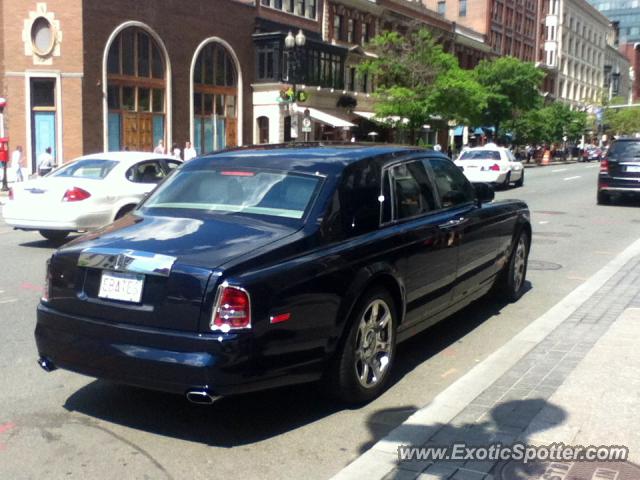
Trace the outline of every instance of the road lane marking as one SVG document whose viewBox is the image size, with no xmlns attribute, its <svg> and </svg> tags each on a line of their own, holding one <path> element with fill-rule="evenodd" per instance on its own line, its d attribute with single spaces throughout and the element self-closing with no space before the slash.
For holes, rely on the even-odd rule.
<svg viewBox="0 0 640 480">
<path fill-rule="evenodd" d="M 596 168 L 600 166 L 599 164 L 594 164 L 596 165 L 590 165 L 583 167 L 588 169 L 591 168 Z"/>
<path fill-rule="evenodd" d="M 565 171 L 569 170 L 566 168 L 562 168 L 564 169 L 558 169 L 552 170 L 552 173 L 556 173 Z"/>
<path fill-rule="evenodd" d="M 19 300 L 16 298 L 9 298 L 11 299 L 0 300 L 0 304 L 5 304 L 17 302 Z"/>
<path fill-rule="evenodd" d="M 577 179 L 582 177 L 580 176 L 575 176 L 571 177 L 567 177 L 562 180 L 567 181 Z"/>
</svg>

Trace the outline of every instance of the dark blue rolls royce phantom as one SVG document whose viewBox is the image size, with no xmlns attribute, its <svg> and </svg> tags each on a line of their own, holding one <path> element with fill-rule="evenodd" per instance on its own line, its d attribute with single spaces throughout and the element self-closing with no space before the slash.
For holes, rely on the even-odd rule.
<svg viewBox="0 0 640 480">
<path fill-rule="evenodd" d="M 272 146 L 238 149 L 204 156 L 183 165 L 130 214 L 103 229 L 78 238 L 55 252 L 48 263 L 46 290 L 37 311 L 36 339 L 40 364 L 46 371 L 59 367 L 96 377 L 184 395 L 195 403 L 210 403 L 222 396 L 289 384 L 321 380 L 327 390 L 346 402 L 365 402 L 378 396 L 388 383 L 398 343 L 495 289 L 508 300 L 517 300 L 523 293 L 531 235 L 528 207 L 521 201 L 493 202 L 493 190 L 485 184 L 472 185 L 449 159 L 437 152 L 397 146 L 348 145 Z"/>
</svg>

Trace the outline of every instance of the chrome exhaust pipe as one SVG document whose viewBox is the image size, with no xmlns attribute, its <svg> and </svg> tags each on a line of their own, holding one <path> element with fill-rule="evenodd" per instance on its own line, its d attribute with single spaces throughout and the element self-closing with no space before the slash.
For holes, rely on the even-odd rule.
<svg viewBox="0 0 640 480">
<path fill-rule="evenodd" d="M 53 362 L 48 359 L 44 357 L 40 357 L 38 360 L 38 363 L 41 368 L 47 372 L 51 372 L 57 369 L 57 368 L 53 363 Z"/>
<path fill-rule="evenodd" d="M 191 390 L 186 393 L 186 398 L 192 403 L 200 405 L 211 405 L 222 397 L 212 395 L 205 390 Z"/>
</svg>

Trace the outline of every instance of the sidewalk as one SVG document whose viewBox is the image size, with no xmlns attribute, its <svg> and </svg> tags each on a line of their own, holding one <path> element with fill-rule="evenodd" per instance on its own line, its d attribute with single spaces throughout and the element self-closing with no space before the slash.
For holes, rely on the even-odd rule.
<svg viewBox="0 0 640 480">
<path fill-rule="evenodd" d="M 335 480 L 367 479 L 474 480 L 524 480 L 543 479 L 566 480 L 640 480 L 640 469 L 632 464 L 640 464 L 640 330 L 640 240 L 629 247 L 590 279 L 439 395 L 335 476 Z M 565 445 L 615 445 L 629 447 L 629 462 L 530 462 L 486 460 L 398 460 L 398 446 L 449 446 L 458 443 L 488 448 L 497 442 L 506 447 L 518 441 L 528 445 L 548 445 L 561 442 Z"/>
</svg>

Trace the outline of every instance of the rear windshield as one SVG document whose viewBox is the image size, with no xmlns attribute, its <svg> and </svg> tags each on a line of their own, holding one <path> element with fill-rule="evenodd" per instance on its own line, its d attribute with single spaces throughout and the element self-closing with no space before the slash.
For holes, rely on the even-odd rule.
<svg viewBox="0 0 640 480">
<path fill-rule="evenodd" d="M 614 142 L 609 151 L 609 156 L 624 156 L 636 158 L 640 158 L 640 142 L 632 141 L 617 141 L 619 142 Z"/>
<path fill-rule="evenodd" d="M 284 172 L 227 168 L 196 170 L 191 169 L 179 171 L 154 192 L 144 204 L 144 208 L 172 208 L 204 210 L 210 212 L 251 214 L 265 216 L 273 216 L 294 219 L 301 219 L 310 205 L 320 184 L 321 177 L 288 173 Z"/>
<path fill-rule="evenodd" d="M 493 150 L 470 150 L 462 153 L 458 160 L 500 160 L 500 152 Z"/>
<path fill-rule="evenodd" d="M 51 177 L 67 177 L 93 179 L 104 179 L 112 169 L 117 165 L 118 161 L 97 159 L 88 159 L 86 160 L 78 160 L 62 167 L 56 170 L 49 175 Z"/>
</svg>

